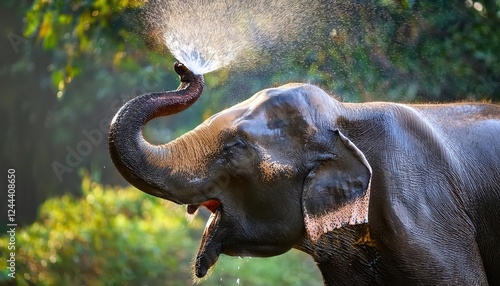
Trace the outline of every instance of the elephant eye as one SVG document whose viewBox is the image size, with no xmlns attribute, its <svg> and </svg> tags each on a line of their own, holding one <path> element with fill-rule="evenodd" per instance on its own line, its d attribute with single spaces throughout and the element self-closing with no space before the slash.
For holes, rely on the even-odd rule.
<svg viewBox="0 0 500 286">
<path fill-rule="evenodd" d="M 235 140 L 229 142 L 224 145 L 224 151 L 229 151 L 230 149 L 237 148 L 242 148 L 246 147 L 246 143 L 243 140 L 239 139 L 235 139 Z"/>
<path fill-rule="evenodd" d="M 229 173 L 237 176 L 241 176 L 249 172 L 249 168 L 258 165 L 259 158 L 253 147 L 248 141 L 241 139 L 236 139 L 227 141 L 223 148 L 222 157 L 226 164 L 227 169 Z"/>
</svg>

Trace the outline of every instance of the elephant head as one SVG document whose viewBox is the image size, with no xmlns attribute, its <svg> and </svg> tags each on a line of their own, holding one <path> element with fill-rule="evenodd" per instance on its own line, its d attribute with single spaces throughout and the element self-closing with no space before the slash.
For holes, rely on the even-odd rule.
<svg viewBox="0 0 500 286">
<path fill-rule="evenodd" d="M 222 253 L 229 255 L 267 257 L 281 254 L 296 246 L 305 239 L 315 242 L 323 233 L 346 224 L 355 224 L 367 221 L 371 169 L 361 151 L 340 131 L 335 122 L 345 108 L 319 88 L 311 85 L 290 84 L 277 88 L 263 90 L 247 100 L 213 116 L 193 130 L 171 142 L 156 146 L 146 142 L 141 133 L 144 124 L 153 118 L 178 112 L 186 108 L 196 100 L 202 91 L 203 79 L 184 68 L 177 68 L 183 82 L 179 90 L 171 92 L 145 94 L 128 102 L 117 114 L 111 124 L 110 139 L 110 150 L 113 161 L 124 177 L 136 187 L 152 195 L 187 206 L 187 212 L 193 215 L 201 205 L 213 212 L 204 231 L 195 263 L 195 274 L 202 278 Z"/>
</svg>

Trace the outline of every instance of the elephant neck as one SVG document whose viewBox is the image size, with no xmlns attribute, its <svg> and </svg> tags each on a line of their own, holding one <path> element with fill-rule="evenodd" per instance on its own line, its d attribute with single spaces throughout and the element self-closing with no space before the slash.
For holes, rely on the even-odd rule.
<svg viewBox="0 0 500 286">
<path fill-rule="evenodd" d="M 346 226 L 324 234 L 315 243 L 305 236 L 296 248 L 310 255 L 316 263 L 322 275 L 325 285 L 374 285 L 381 284 L 381 277 L 379 271 L 379 260 L 380 256 L 376 246 L 376 242 L 370 237 L 370 232 L 367 224 Z"/>
</svg>

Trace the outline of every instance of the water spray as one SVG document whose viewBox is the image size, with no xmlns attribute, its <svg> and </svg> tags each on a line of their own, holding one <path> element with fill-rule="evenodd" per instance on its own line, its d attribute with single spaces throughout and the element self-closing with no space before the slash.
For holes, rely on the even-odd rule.
<svg viewBox="0 0 500 286">
<path fill-rule="evenodd" d="M 306 29 L 310 29 L 317 17 L 314 17 L 314 11 L 318 9 L 320 1 L 291 1 L 283 0 L 273 1 L 261 0 L 247 1 L 217 0 L 213 1 L 201 0 L 184 1 L 178 0 L 149 0 L 146 6 L 146 17 L 148 29 L 152 31 L 159 31 L 157 39 L 160 44 L 167 47 L 175 58 L 184 64 L 195 74 L 205 74 L 237 62 L 251 61 L 255 54 L 278 45 L 282 46 L 295 41 L 306 33 Z"/>
</svg>

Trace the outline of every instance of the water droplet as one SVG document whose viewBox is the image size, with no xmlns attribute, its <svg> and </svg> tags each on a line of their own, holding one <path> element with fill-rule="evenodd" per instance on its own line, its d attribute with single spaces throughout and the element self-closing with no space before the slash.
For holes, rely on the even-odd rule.
<svg viewBox="0 0 500 286">
<path fill-rule="evenodd" d="M 473 5 L 474 9 L 475 9 L 479 12 L 482 12 L 483 10 L 483 5 L 479 2 L 475 2 Z"/>
</svg>

